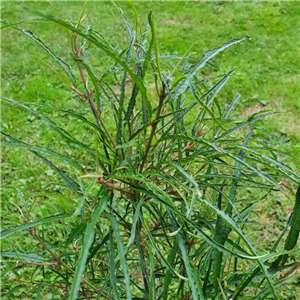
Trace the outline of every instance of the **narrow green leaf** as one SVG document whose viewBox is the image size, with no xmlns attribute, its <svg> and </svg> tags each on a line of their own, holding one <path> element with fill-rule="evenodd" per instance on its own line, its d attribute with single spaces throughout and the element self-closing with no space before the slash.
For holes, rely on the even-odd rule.
<svg viewBox="0 0 300 300">
<path fill-rule="evenodd" d="M 95 226 L 99 219 L 101 212 L 105 209 L 108 202 L 108 191 L 104 186 L 100 195 L 101 197 L 93 211 L 91 215 L 91 219 L 88 221 L 85 232 L 83 244 L 81 248 L 78 260 L 77 260 L 75 272 L 70 292 L 69 297 L 70 300 L 76 300 L 80 286 L 81 281 L 84 271 L 86 267 L 86 263 L 91 245 L 92 245 L 95 233 Z"/>
<path fill-rule="evenodd" d="M 96 93 L 96 97 L 97 101 L 96 102 L 97 109 L 100 113 L 101 109 L 101 105 L 103 105 L 103 97 L 102 99 L 100 84 L 94 73 L 94 72 L 90 63 L 86 64 L 82 62 L 90 77 L 94 86 Z M 85 51 L 82 52 L 86 54 L 84 54 L 87 60 L 88 60 L 88 57 Z M 88 94 L 87 96 L 89 101 L 90 101 L 90 98 Z M 98 117 L 97 120 L 97 125 L 99 122 Z M 100 127 L 99 124 L 98 127 Z M 95 116 L 96 118 L 96 115 Z"/>
<path fill-rule="evenodd" d="M 130 0 L 129 1 L 128 0 L 129 4 L 131 7 L 134 13 L 136 23 L 136 27 L 135 30 L 137 35 L 138 35 L 140 28 L 140 21 L 139 16 L 137 10 L 133 4 L 134 3 Z"/>
<path fill-rule="evenodd" d="M 18 105 L 37 115 L 42 118 L 44 117 L 48 118 L 47 117 L 40 114 L 38 115 L 38 112 L 34 110 L 28 110 L 29 106 L 39 106 L 51 109 L 52 110 L 58 111 L 64 114 L 67 114 L 81 121 L 88 126 L 100 132 L 98 133 L 103 133 L 95 124 L 82 115 L 70 110 L 61 109 L 53 106 L 44 104 L 45 103 L 33 102 L 18 102 L 11 99 L 6 98 L 2 97 L 4 100 L 9 101 L 14 105 Z M 51 122 L 50 118 L 49 120 L 45 119 L 47 122 Z M 64 133 L 68 134 L 67 132 Z M 23 105 L 25 106 L 20 106 Z"/>
<path fill-rule="evenodd" d="M 299 186 L 296 193 L 296 197 L 295 204 L 293 209 L 293 213 L 291 223 L 291 228 L 288 235 L 285 245 L 285 250 L 290 250 L 295 247 L 299 235 L 300 229 L 300 188 Z"/>
<path fill-rule="evenodd" d="M 107 233 L 99 243 L 97 244 L 96 245 L 90 252 L 90 254 L 87 260 L 86 264 L 88 264 L 91 260 L 105 244 L 109 239 L 110 235 L 110 233 Z"/>
<path fill-rule="evenodd" d="M 164 163 L 168 164 L 172 166 L 177 170 L 193 184 L 196 189 L 198 189 L 198 185 L 197 183 L 192 176 L 187 173 L 181 166 L 171 161 L 165 161 Z"/>
<path fill-rule="evenodd" d="M 128 106 L 125 117 L 125 121 L 129 121 L 133 112 L 136 102 L 136 98 L 138 94 L 139 91 L 137 86 L 135 83 L 134 85 L 131 96 L 129 101 Z"/>
<path fill-rule="evenodd" d="M 41 152 L 48 155 L 52 156 L 68 164 L 81 171 L 82 172 L 84 172 L 84 169 L 79 165 L 77 161 L 75 161 L 64 155 L 58 153 L 47 148 L 48 147 L 42 146 L 30 145 L 14 138 L 7 134 L 1 131 L 1 134 L 6 137 L 10 139 L 12 141 L 2 141 L 2 145 L 5 146 L 24 148 L 29 150 L 32 151 Z"/>
<path fill-rule="evenodd" d="M 146 296 L 148 290 L 151 283 L 149 278 L 148 271 L 149 270 L 146 261 L 146 259 L 145 254 L 148 257 L 147 253 L 144 252 L 146 251 L 141 248 L 145 246 L 143 245 L 142 247 L 141 243 L 142 242 L 145 242 L 141 240 L 141 242 L 140 241 L 138 236 L 136 232 L 134 237 L 136 239 L 134 240 L 135 244 L 136 249 L 137 248 L 139 255 L 139 260 L 141 265 L 142 277 L 143 275 L 144 290 L 143 292 Z M 150 246 L 147 242 L 146 247 L 150 247 Z M 129 249 L 128 247 L 127 249 Z M 150 275 L 151 277 L 151 274 Z"/>
<path fill-rule="evenodd" d="M 14 287 L 6 293 L 1 295 L 3 299 L 12 299 L 12 297 L 11 296 L 16 292 L 21 289 L 25 287 L 22 285 L 18 285 Z M 15 298 L 16 300 L 16 295 L 14 296 Z M 9 295 L 10 297 L 8 297 Z M 2 274 L 3 276 L 3 273 Z"/>
<path fill-rule="evenodd" d="M 245 40 L 250 38 L 246 36 L 238 39 L 233 39 L 223 44 L 218 48 L 206 51 L 196 64 L 191 67 L 187 74 L 187 75 L 186 79 L 182 80 L 177 84 L 173 90 L 173 96 L 171 96 L 175 99 L 178 98 L 181 94 L 185 92 L 188 87 L 190 79 L 192 79 L 200 69 L 204 67 L 208 61 L 214 57 L 219 53 L 232 45 L 239 43 Z"/>
<path fill-rule="evenodd" d="M 28 223 L 23 224 L 10 229 L 4 230 L 1 233 L 1 239 L 4 239 L 13 234 L 17 232 L 23 231 L 23 230 L 34 227 L 38 225 L 43 224 L 54 221 L 59 220 L 60 220 L 71 217 L 73 215 L 67 214 L 58 214 L 60 215 L 56 215 L 44 218 L 34 222 Z"/>
<path fill-rule="evenodd" d="M 157 72 L 159 77 L 162 83 L 163 79 L 162 78 L 160 65 L 158 55 L 157 39 L 156 36 L 156 28 L 154 19 L 154 15 L 152 11 L 151 10 L 148 16 L 148 20 L 151 28 L 152 35 L 152 39 L 154 48 L 156 63 Z"/>
<path fill-rule="evenodd" d="M 297 183 L 300 183 L 300 175 L 294 171 L 290 168 L 279 161 L 276 160 L 271 157 L 264 154 L 260 153 L 256 151 L 251 148 L 240 145 L 235 145 L 235 147 L 242 149 L 246 152 L 248 152 L 254 155 L 259 157 L 259 159 L 263 164 L 263 160 L 266 160 L 269 166 L 275 170 L 276 170 L 286 175 L 290 178 Z M 272 167 L 272 164 L 276 166 L 276 168 Z"/>
<path fill-rule="evenodd" d="M 125 69 L 120 89 L 121 89 L 121 92 L 118 103 L 119 107 L 118 115 L 117 134 L 117 144 L 122 144 L 122 142 L 121 138 L 123 134 L 122 126 L 123 122 L 123 114 L 125 97 L 125 93 L 127 77 L 127 72 Z M 126 58 L 126 63 L 129 63 L 131 56 L 132 49 L 136 38 L 135 33 L 133 33 L 131 41 L 127 51 Z"/>
<path fill-rule="evenodd" d="M 135 212 L 131 228 L 131 231 L 130 238 L 127 245 L 127 250 L 131 246 L 134 241 L 136 234 L 136 228 L 140 213 L 141 208 L 144 202 L 144 199 L 141 199 L 138 203 L 137 207 L 135 208 Z"/>
<path fill-rule="evenodd" d="M 153 39 L 152 37 L 149 43 L 149 45 L 147 49 L 147 50 L 142 47 L 140 47 L 143 51 L 144 52 L 146 57 L 143 64 L 142 69 L 142 78 L 145 78 L 147 71 L 149 62 L 150 60 L 151 65 L 154 64 L 152 60 L 151 53 L 151 52 L 153 45 Z"/>
<path fill-rule="evenodd" d="M 107 46 L 100 42 L 93 36 L 89 34 L 87 34 L 80 30 L 61 20 L 51 16 L 41 14 L 44 18 L 48 19 L 80 35 L 89 41 L 102 50 L 126 70 L 131 77 L 137 85 L 142 95 L 144 101 L 147 108 L 147 112 L 149 116 L 149 120 L 151 120 L 152 111 L 152 107 L 150 101 L 148 100 L 147 93 L 146 89 L 143 82 L 129 67 L 127 63 L 123 60 L 114 52 L 107 48 Z"/>
<path fill-rule="evenodd" d="M 115 299 L 118 300 L 120 299 L 117 289 L 116 282 L 117 284 L 117 280 L 115 272 L 115 259 L 113 243 L 113 235 L 111 231 L 110 233 L 110 273 L 110 280 L 114 294 Z"/>
<path fill-rule="evenodd" d="M 122 16 L 124 22 L 126 26 L 127 30 L 129 33 L 130 37 L 135 39 L 135 35 L 132 30 L 130 25 L 122 9 L 119 7 L 113 2 L 119 11 Z M 137 34 L 137 31 L 136 32 Z"/>
<path fill-rule="evenodd" d="M 71 243 L 79 236 L 83 234 L 86 228 L 86 222 L 82 222 L 76 227 L 72 229 L 72 230 L 67 237 L 64 244 L 66 248 L 70 243 Z"/>
<path fill-rule="evenodd" d="M 1 30 L 7 28 L 16 26 L 21 24 L 28 23 L 43 22 L 45 22 L 43 23 L 48 22 L 42 19 L 37 18 L 33 18 L 31 19 L 24 20 L 17 22 L 13 23 L 9 23 L 5 20 L 1 19 L 0 22 L 6 24 L 6 25 L 1 26 Z"/>
<path fill-rule="evenodd" d="M 299 186 L 296 193 L 296 198 L 295 203 L 292 214 L 291 227 L 289 233 L 285 242 L 284 249 L 287 250 L 291 250 L 296 246 L 300 231 L 300 186 Z M 288 255 L 284 255 L 281 264 L 283 265 L 285 264 L 288 257 Z"/>
<path fill-rule="evenodd" d="M 89 1 L 85 1 L 80 13 L 77 23 L 75 27 L 78 28 L 80 24 L 81 23 L 84 16 L 84 13 L 86 9 L 88 2 Z"/>
<path fill-rule="evenodd" d="M 130 276 L 126 262 L 125 251 L 125 249 L 121 240 L 120 234 L 117 221 L 115 216 L 111 214 L 106 214 L 110 221 L 112 225 L 113 232 L 114 232 L 117 243 L 118 248 L 118 252 L 122 267 L 124 276 L 124 278 L 126 289 L 127 300 L 131 300 L 132 298 L 131 294 L 130 281 Z"/>
<path fill-rule="evenodd" d="M 173 273 L 168 269 L 166 272 L 163 282 L 163 300 L 167 300 L 168 298 L 168 292 L 172 281 L 173 275 Z M 175 261 L 176 255 L 178 248 L 178 241 L 179 240 L 175 239 L 173 247 L 172 246 L 170 253 L 169 251 L 167 260 L 171 266 L 173 266 Z"/>
<path fill-rule="evenodd" d="M 202 123 L 206 112 L 208 113 L 217 124 L 221 124 L 220 128 L 224 129 L 223 125 L 216 119 L 215 114 L 215 113 L 211 111 L 210 107 L 211 107 L 215 98 L 215 97 L 218 93 L 224 86 L 233 74 L 235 70 L 236 69 L 232 69 L 206 93 L 200 97 L 199 98 L 196 92 L 196 85 L 192 79 L 191 79 L 189 85 L 190 83 L 191 90 L 194 96 L 197 101 L 202 107 L 202 108 L 196 120 L 201 123 Z M 205 102 L 203 101 L 208 97 L 210 98 Z M 195 128 L 194 126 L 193 133 L 195 136 Z"/>
<path fill-rule="evenodd" d="M 76 191 L 81 191 L 81 188 L 79 184 L 75 182 L 72 178 L 68 176 L 66 172 L 58 168 L 54 165 L 47 159 L 41 155 L 36 152 L 31 150 L 31 152 L 37 156 L 52 169 L 60 175 L 64 180 L 69 188 Z"/>
<path fill-rule="evenodd" d="M 240 98 L 241 96 L 239 93 L 234 99 L 228 108 L 226 112 L 223 117 L 225 119 L 227 118 L 234 107 Z"/>
<path fill-rule="evenodd" d="M 151 123 L 149 122 L 150 118 L 148 112 L 147 105 L 145 101 L 143 100 L 143 96 L 142 99 L 142 113 L 143 123 L 144 127 L 146 127 Z"/>
<path fill-rule="evenodd" d="M 189 280 L 189 283 L 191 288 L 193 299 L 194 300 L 198 300 L 198 294 L 196 290 L 194 277 L 193 276 L 193 271 L 190 266 L 189 260 L 189 256 L 188 252 L 186 248 L 186 242 L 183 238 L 180 232 L 176 234 L 175 237 L 178 241 L 178 244 L 181 251 L 182 257 L 187 275 Z M 176 223 L 176 221 L 172 215 L 173 214 L 169 214 L 171 219 L 172 224 L 175 231 L 179 228 L 178 227 Z"/>
<path fill-rule="evenodd" d="M 215 138 L 214 141 L 217 141 L 222 139 L 229 135 L 230 135 L 244 127 L 249 125 L 258 120 L 264 118 L 269 115 L 274 114 L 274 112 L 270 111 L 266 113 L 263 113 L 252 118 L 251 118 L 246 121 L 240 123 L 236 126 L 235 127 L 228 130 L 221 135 Z"/>
<path fill-rule="evenodd" d="M 38 44 L 45 50 L 46 50 L 51 57 L 57 62 L 66 73 L 71 80 L 75 87 L 76 85 L 76 81 L 74 76 L 72 73 L 70 68 L 68 64 L 67 64 L 63 61 L 50 50 L 39 38 L 35 37 L 33 33 L 31 31 L 22 29 L 20 27 L 16 26 L 13 27 L 33 40 Z"/>
<path fill-rule="evenodd" d="M 45 258 L 42 256 L 36 253 L 28 253 L 17 250 L 15 251 L 5 251 L 1 252 L 1 256 L 14 259 L 30 262 L 42 263 L 45 262 Z"/>
<path fill-rule="evenodd" d="M 156 294 L 155 277 L 155 272 L 154 274 L 155 269 L 155 265 L 153 252 L 153 248 L 148 244 L 147 247 L 148 245 L 147 253 L 150 264 L 150 273 L 149 290 L 149 294 L 148 299 L 151 300 L 155 300 L 157 299 Z"/>
<path fill-rule="evenodd" d="M 9 102 L 13 105 L 16 105 L 25 109 L 36 115 L 45 121 L 53 130 L 57 132 L 64 138 L 69 142 L 74 144 L 84 149 L 94 156 L 95 150 L 91 148 L 77 140 L 69 134 L 69 133 L 59 126 L 53 121 L 46 116 L 29 107 L 24 102 L 20 102 L 4 97 L 0 97 L 4 100 Z"/>
</svg>

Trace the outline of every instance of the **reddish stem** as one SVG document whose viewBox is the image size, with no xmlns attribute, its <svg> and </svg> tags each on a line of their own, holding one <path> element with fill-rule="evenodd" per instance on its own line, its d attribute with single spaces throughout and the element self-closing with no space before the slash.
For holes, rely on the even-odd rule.
<svg viewBox="0 0 300 300">
<path fill-rule="evenodd" d="M 86 91 L 88 95 L 84 95 L 84 94 L 75 89 L 76 92 L 84 98 L 86 99 L 88 98 L 89 99 L 93 109 L 102 126 L 107 134 L 112 143 L 114 148 L 116 147 L 116 144 L 112 136 L 106 126 L 103 120 L 101 115 L 96 106 L 96 105 L 91 96 L 92 93 L 88 90 L 87 86 L 86 81 L 81 63 L 78 60 L 77 64 L 82 82 Z M 73 33 L 73 51 L 76 57 L 80 59 L 81 54 L 81 50 L 79 51 L 78 52 L 76 35 L 77 34 Z M 70 87 L 74 90 L 72 86 Z"/>
</svg>

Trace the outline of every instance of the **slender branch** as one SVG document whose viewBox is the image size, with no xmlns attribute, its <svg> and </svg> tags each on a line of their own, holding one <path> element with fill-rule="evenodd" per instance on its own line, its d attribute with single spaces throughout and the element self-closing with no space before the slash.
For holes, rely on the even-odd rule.
<svg viewBox="0 0 300 300">
<path fill-rule="evenodd" d="M 38 235 L 36 232 L 35 228 L 33 227 L 34 228 L 30 228 L 30 233 L 33 237 L 37 239 L 38 241 L 45 249 L 55 260 L 56 261 L 60 263 L 61 262 L 59 257 L 54 254 L 50 249 Z"/>
<path fill-rule="evenodd" d="M 87 99 L 87 96 L 74 87 L 73 83 L 72 85 L 71 83 L 71 89 L 74 91 L 83 98 L 86 99 Z"/>
<path fill-rule="evenodd" d="M 158 97 L 160 98 L 160 94 L 159 89 L 157 82 L 157 80 L 155 80 L 155 86 Z"/>
<path fill-rule="evenodd" d="M 20 279 L 16 278 L 15 280 L 16 280 L 23 283 L 38 284 L 48 285 L 55 286 L 59 288 L 62 288 L 63 284 L 51 283 L 40 281 L 35 281 Z"/>
<path fill-rule="evenodd" d="M 143 261 L 145 258 L 145 248 L 144 244 L 145 238 L 141 237 L 141 234 L 139 229 L 141 224 L 141 220 L 138 220 L 138 222 L 136 222 L 135 228 L 136 236 L 135 243 L 141 256 L 142 256 Z M 142 270 L 142 275 L 144 286 L 146 292 L 149 293 L 149 286 L 147 270 L 148 269 L 144 270 L 146 269 L 142 267 L 141 272 Z M 138 202 L 137 195 L 136 193 L 133 197 L 133 202 L 131 202 L 136 204 L 132 206 L 134 216 L 136 213 L 136 206 Z"/>
<path fill-rule="evenodd" d="M 92 106 L 92 108 L 100 122 L 105 131 L 112 143 L 114 148 L 116 147 L 116 143 L 115 143 L 114 139 L 107 128 L 104 122 L 100 113 L 97 108 L 95 103 L 92 98 L 92 93 L 88 90 L 87 86 L 86 81 L 81 63 L 78 60 L 77 64 L 82 82 L 87 93 L 87 95 L 82 96 L 83 94 L 77 90 L 75 88 L 75 92 L 76 92 L 84 98 L 89 100 Z M 73 51 L 76 57 L 80 59 L 81 54 L 81 50 L 79 51 L 78 52 L 76 35 L 77 34 L 73 33 Z M 70 87 L 74 90 L 72 86 Z"/>
<path fill-rule="evenodd" d="M 140 173 L 142 173 L 144 166 L 148 156 L 148 154 L 152 145 L 152 141 L 154 136 L 156 132 L 157 126 L 159 122 L 159 120 L 158 120 L 161 114 L 161 112 L 163 105 L 163 101 L 165 97 L 165 87 L 163 83 L 161 94 L 160 92 L 159 97 L 159 102 L 155 119 L 151 125 L 152 127 L 149 139 L 147 144 L 146 147 L 145 153 L 143 157 L 142 162 L 140 166 Z"/>
<path fill-rule="evenodd" d="M 145 240 L 141 238 L 140 233 L 139 226 L 137 222 L 136 227 L 136 231 L 138 243 L 140 244 L 141 253 L 143 257 L 143 260 L 145 257 L 145 246 L 140 242 Z M 146 292 L 149 293 L 149 287 L 147 279 L 147 270 L 145 275 L 145 273 L 142 267 L 142 274 L 144 286 Z"/>
<path fill-rule="evenodd" d="M 31 262 L 19 261 L 18 263 L 26 264 L 31 265 L 47 266 L 58 265 L 59 265 L 59 262 L 55 261 L 57 262 L 51 263 L 43 263 Z"/>
<path fill-rule="evenodd" d="M 297 264 L 286 273 L 280 276 L 280 280 L 282 280 L 289 276 L 290 275 L 299 268 L 300 264 L 300 262 L 297 263 Z"/>
<path fill-rule="evenodd" d="M 120 191 L 120 192 L 128 194 L 132 196 L 136 195 L 135 194 L 135 192 L 130 190 L 127 190 L 123 188 L 119 187 L 116 186 L 111 183 L 109 183 L 103 178 L 99 177 L 96 182 L 107 186 L 109 189 L 114 190 Z"/>
<path fill-rule="evenodd" d="M 99 176 L 89 175 L 88 174 L 86 175 L 80 176 L 80 178 L 86 178 L 90 180 L 92 180 L 92 177 L 96 177 L 97 179 L 97 181 L 96 182 L 106 186 L 111 190 L 116 190 L 121 192 L 122 193 L 128 194 L 132 196 L 135 196 L 135 192 L 131 190 L 129 190 L 119 187 L 115 186 L 114 184 L 109 182 L 104 178 Z"/>
<path fill-rule="evenodd" d="M 63 266 L 66 270 L 73 274 L 75 273 L 75 271 L 62 261 L 61 258 L 51 251 L 47 245 L 44 242 L 38 235 L 36 232 L 35 228 L 31 228 L 30 230 L 30 234 L 35 238 L 37 239 L 37 240 L 45 249 L 56 261 L 59 265 Z M 98 288 L 93 285 L 88 281 L 85 279 L 81 279 L 81 282 L 84 283 L 94 290 L 98 292 L 99 290 Z M 112 300 L 106 296 L 107 295 L 102 294 L 103 297 L 108 300 Z"/>
</svg>

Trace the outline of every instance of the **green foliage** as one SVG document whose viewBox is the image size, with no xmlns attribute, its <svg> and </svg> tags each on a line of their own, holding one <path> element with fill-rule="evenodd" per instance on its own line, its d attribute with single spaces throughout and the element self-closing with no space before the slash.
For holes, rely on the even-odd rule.
<svg viewBox="0 0 300 300">
<path fill-rule="evenodd" d="M 82 25 L 87 4 L 85 2 L 76 22 L 66 19 L 59 13 L 59 17 L 43 14 L 30 22 L 46 22 L 64 29 L 72 45 L 67 52 L 68 63 L 57 56 L 47 43 L 30 32 L 19 27 L 23 22 L 14 25 L 3 20 L 5 30 L 15 29 L 31 39 L 44 49 L 57 64 L 54 68 L 64 84 L 78 94 L 90 109 L 90 115 L 85 115 L 80 111 L 55 109 L 42 103 L 22 102 L 2 97 L 7 105 L 17 106 L 42 120 L 49 130 L 55 131 L 72 151 L 66 155 L 44 146 L 26 143 L 3 132 L 3 146 L 27 149 L 57 174 L 58 192 L 53 196 L 72 204 L 55 207 L 57 213 L 28 223 L 31 209 L 27 208 L 24 217 L 25 222 L 2 231 L 3 241 L 28 230 L 37 250 L 29 253 L 6 248 L 2 255 L 5 266 L 4 277 L 11 273 L 18 281 L 23 277 L 17 262 L 24 263 L 24 268 L 30 264 L 42 269 L 43 279 L 35 281 L 38 300 L 44 284 L 49 285 L 53 298 L 63 294 L 63 299 L 201 299 L 267 299 L 280 299 L 278 289 L 299 266 L 299 262 L 290 262 L 298 256 L 293 250 L 297 243 L 299 232 L 299 188 L 290 222 L 270 251 L 260 252 L 258 240 L 253 243 L 249 236 L 253 202 L 244 199 L 246 193 L 282 193 L 285 189 L 280 180 L 289 180 L 299 187 L 300 175 L 278 160 L 277 151 L 252 138 L 253 133 L 262 132 L 257 123 L 272 112 L 262 111 L 252 114 L 245 122 L 228 118 L 240 96 L 235 96 L 231 103 L 222 100 L 220 92 L 235 70 L 204 79 L 198 74 L 219 53 L 236 44 L 247 43 L 248 37 L 234 38 L 203 54 L 199 59 L 188 53 L 181 55 L 160 55 L 154 13 L 150 12 L 143 27 L 134 6 L 135 25 L 131 26 L 121 9 L 116 6 L 128 31 L 128 45 L 121 51 L 88 25 Z M 76 119 L 75 126 L 83 126 L 88 134 L 85 139 L 76 136 L 39 111 L 40 106 L 50 108 Z M 103 75 L 98 74 L 90 58 L 98 55 L 106 55 L 114 65 Z M 19 284 L 6 291 L 5 297 L 12 297 L 20 288 Z M 277 249 L 290 225 L 283 249 Z M 75 152 L 85 159 L 84 165 L 76 156 Z M 53 235 L 50 243 L 48 233 L 51 229 Z M 26 202 L 22 194 L 18 192 L 21 199 Z M 36 181 L 40 177 L 34 173 Z M 45 191 L 50 198 L 52 193 Z"/>
</svg>

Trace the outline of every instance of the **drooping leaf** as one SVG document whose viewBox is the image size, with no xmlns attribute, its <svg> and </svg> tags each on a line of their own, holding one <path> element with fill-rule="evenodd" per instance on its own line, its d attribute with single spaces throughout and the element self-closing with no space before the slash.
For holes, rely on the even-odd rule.
<svg viewBox="0 0 300 300">
<path fill-rule="evenodd" d="M 70 177 L 68 176 L 66 172 L 58 168 L 54 165 L 47 159 L 41 155 L 36 152 L 31 150 L 31 152 L 37 156 L 52 169 L 56 172 L 63 178 L 66 183 L 68 187 L 75 191 L 81 191 L 81 186 Z"/>
<path fill-rule="evenodd" d="M 1 256 L 13 259 L 22 260 L 22 261 L 31 262 L 41 263 L 45 262 L 45 258 L 37 253 L 28 253 L 17 250 L 15 251 L 5 251 L 1 252 Z"/>
<path fill-rule="evenodd" d="M 69 133 L 65 130 L 59 126 L 52 120 L 46 116 L 31 108 L 26 103 L 15 101 L 6 97 L 0 97 L 4 100 L 9 102 L 14 105 L 16 105 L 25 109 L 36 115 L 45 121 L 47 125 L 51 127 L 53 130 L 57 132 L 64 138 L 69 142 L 80 147 L 84 149 L 88 152 L 93 155 L 95 154 L 95 150 L 82 143 L 76 139 Z"/>
<path fill-rule="evenodd" d="M 85 170 L 80 166 L 78 162 L 73 160 L 66 156 L 49 149 L 47 147 L 43 146 L 30 145 L 21 141 L 20 141 L 1 131 L 1 134 L 7 138 L 8 138 L 12 141 L 2 141 L 2 145 L 4 146 L 17 147 L 27 149 L 31 151 L 40 152 L 54 157 L 61 161 L 62 161 L 74 167 L 82 172 Z"/>
<path fill-rule="evenodd" d="M 21 32 L 33 40 L 45 50 L 61 67 L 66 73 L 71 80 L 75 87 L 76 85 L 76 81 L 74 75 L 72 74 L 70 66 L 53 53 L 50 48 L 45 45 L 39 38 L 35 37 L 33 33 L 32 32 L 28 30 L 22 29 L 18 26 L 14 26 L 14 28 Z M 7 25 L 11 25 L 9 24 L 7 23 Z"/>
<path fill-rule="evenodd" d="M 60 214 L 56 215 L 44 218 L 37 221 L 22 224 L 17 226 L 10 229 L 3 230 L 1 233 L 1 239 L 4 239 L 13 234 L 17 232 L 23 231 L 23 230 L 31 228 L 41 224 L 43 224 L 54 221 L 59 220 L 65 219 L 70 217 L 73 215 L 67 214 Z"/>
</svg>

